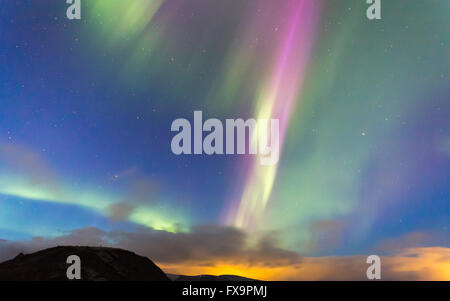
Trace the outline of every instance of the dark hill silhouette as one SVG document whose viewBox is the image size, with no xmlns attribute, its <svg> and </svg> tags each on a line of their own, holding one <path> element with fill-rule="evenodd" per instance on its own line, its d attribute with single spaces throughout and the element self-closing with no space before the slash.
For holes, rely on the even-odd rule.
<svg viewBox="0 0 450 301">
<path fill-rule="evenodd" d="M 58 246 L 27 255 L 21 253 L 13 259 L 0 264 L 0 280 L 25 281 L 63 281 L 68 280 L 66 274 L 67 268 L 71 265 L 66 263 L 67 257 L 71 255 L 76 255 L 80 257 L 81 261 L 81 280 L 90 281 L 94 280 L 117 281 L 139 280 L 140 281 L 170 281 L 163 271 L 148 258 L 137 255 L 129 251 L 114 248 L 98 247 L 66 246 Z"/>
<path fill-rule="evenodd" d="M 217 276 L 213 275 L 203 275 L 193 276 L 179 275 L 170 274 L 166 275 L 172 280 L 175 281 L 259 281 L 259 280 L 233 275 L 221 275 Z"/>
</svg>

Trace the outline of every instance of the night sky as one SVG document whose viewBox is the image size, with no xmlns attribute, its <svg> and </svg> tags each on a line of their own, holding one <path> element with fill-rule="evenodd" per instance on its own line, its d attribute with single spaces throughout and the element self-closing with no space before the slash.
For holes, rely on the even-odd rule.
<svg viewBox="0 0 450 301">
<path fill-rule="evenodd" d="M 365 277 L 366 257 L 371 254 L 381 255 L 386 277 L 394 279 L 450 279 L 450 74 L 450 5 L 448 0 L 410 0 L 382 1 L 382 20 L 367 20 L 365 0 L 246 0 L 212 1 L 190 0 L 82 0 L 82 20 L 67 20 L 64 0 L 0 0 L 0 261 L 14 257 L 19 250 L 29 252 L 58 244 L 110 245 L 130 249 L 151 258 L 167 272 L 186 274 L 234 274 L 261 279 L 359 279 Z M 174 155 L 171 150 L 171 123 L 178 118 L 193 120 L 193 111 L 202 110 L 204 118 L 280 118 L 280 160 L 275 166 L 261 166 L 254 155 Z M 336 276 L 330 266 L 340 265 L 344 271 Z"/>
</svg>

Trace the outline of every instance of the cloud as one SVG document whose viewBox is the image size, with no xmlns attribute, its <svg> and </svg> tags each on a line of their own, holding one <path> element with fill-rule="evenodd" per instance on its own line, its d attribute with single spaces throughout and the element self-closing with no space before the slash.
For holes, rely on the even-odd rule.
<svg viewBox="0 0 450 301">
<path fill-rule="evenodd" d="M 263 280 L 288 280 L 313 281 L 332 280 L 341 281 L 356 280 L 360 281 L 367 280 L 366 271 L 369 266 L 366 262 L 367 255 L 357 256 L 303 257 L 301 262 L 292 265 L 274 266 L 235 264 L 219 261 L 214 265 L 206 266 L 191 263 L 165 264 L 160 265 L 167 273 L 192 275 L 207 274 L 219 275 L 224 274 L 233 274 Z M 424 248 L 409 248 L 390 256 L 381 256 L 381 280 L 450 280 L 450 248 L 440 247 L 428 247 Z"/>
<path fill-rule="evenodd" d="M 104 239 L 106 232 L 94 227 L 88 227 L 86 228 L 74 230 L 66 235 L 59 236 L 54 238 L 34 237 L 29 241 L 14 241 L 0 240 L 0 262 L 11 259 L 20 253 L 32 253 L 43 249 L 60 245 L 83 245 L 96 246 L 107 245 L 107 243 Z"/>
<path fill-rule="evenodd" d="M 187 232 L 174 233 L 143 228 L 136 232 L 113 231 L 107 232 L 91 227 L 75 230 L 61 236 L 53 238 L 36 237 L 29 241 L 15 242 L 0 240 L 0 261 L 13 258 L 20 252 L 27 253 L 59 245 L 81 245 L 117 247 L 129 250 L 148 257 L 169 273 L 193 275 L 204 274 L 234 274 L 264 280 L 367 280 L 366 271 L 369 265 L 365 262 L 368 255 L 347 256 L 303 257 L 297 253 L 277 247 L 277 233 L 262 233 L 256 238 L 234 228 L 214 226 L 198 226 Z M 397 249 L 387 256 L 381 256 L 381 272 L 382 280 L 450 280 L 450 248 L 434 246 L 435 247 L 412 247 Z"/>
<path fill-rule="evenodd" d="M 439 237 L 436 235 L 431 233 L 419 232 L 412 232 L 402 236 L 389 239 L 386 239 L 379 243 L 377 247 L 380 251 L 388 253 L 396 252 L 403 249 L 407 248 L 411 248 L 421 246 L 432 246 L 434 242 L 439 241 L 444 241 L 446 240 L 436 239 Z"/>
<path fill-rule="evenodd" d="M 0 242 L 0 261 L 10 259 L 20 252 L 29 253 L 52 246 L 63 245 L 80 245 L 117 247 L 127 249 L 148 257 L 157 262 L 170 264 L 191 262 L 200 263 L 205 266 L 212 265 L 218 261 L 225 261 L 232 264 L 239 264 L 273 266 L 286 265 L 301 262 L 301 256 L 296 253 L 276 247 L 277 242 L 272 235 L 263 235 L 256 241 L 240 230 L 233 228 L 213 226 L 196 226 L 189 232 L 170 233 L 166 231 L 143 228 L 136 232 L 129 232 L 119 231 L 105 232 L 99 229 L 90 227 L 75 230 L 67 234 L 53 238 L 36 237 L 26 242 Z"/>
<path fill-rule="evenodd" d="M 44 187 L 49 190 L 54 194 L 60 196 L 61 192 L 59 186 L 57 174 L 49 165 L 47 161 L 38 153 L 32 151 L 26 147 L 22 146 L 3 143 L 0 143 L 0 163 L 16 173 L 27 175 L 27 179 L 30 185 Z"/>
<path fill-rule="evenodd" d="M 125 202 L 118 202 L 120 203 L 115 203 L 108 206 L 107 210 L 109 215 L 113 221 L 120 221 L 127 220 L 133 212 L 135 210 L 135 206 L 132 204 Z"/>
<path fill-rule="evenodd" d="M 316 221 L 311 224 L 310 229 L 310 233 L 311 233 L 308 245 L 310 246 L 311 250 L 330 250 L 336 247 L 341 243 L 342 235 L 344 229 L 346 225 L 346 222 L 341 220 L 322 219 Z"/>
<path fill-rule="evenodd" d="M 89 186 L 75 185 L 70 181 L 51 167 L 51 166 L 40 153 L 26 147 L 9 144 L 0 143 L 0 194 L 37 201 L 42 201 L 76 205 L 93 210 L 110 218 L 114 221 L 130 221 L 142 225 L 170 230 L 173 224 L 180 221 L 187 222 L 181 208 L 172 208 L 169 204 L 161 202 L 166 198 L 156 196 L 161 184 L 154 179 L 147 177 L 135 168 L 131 168 L 110 177 L 110 181 L 121 181 L 120 185 L 111 182 L 102 184 L 109 185 L 115 189 L 97 189 L 93 183 Z M 119 186 L 121 191 L 116 191 Z"/>
<path fill-rule="evenodd" d="M 133 167 L 134 168 L 129 168 L 121 172 L 114 174 L 109 181 L 119 182 L 127 187 L 125 194 L 119 202 L 109 205 L 107 209 L 107 212 L 114 221 L 128 220 L 133 213 L 141 206 L 149 205 L 155 202 L 157 194 L 161 186 L 159 182 L 146 176 L 140 172 L 137 168 Z"/>
<path fill-rule="evenodd" d="M 285 265 L 300 262 L 301 256 L 297 253 L 281 249 L 277 247 L 277 241 L 268 235 L 263 235 L 259 238 L 255 240 L 243 231 L 233 228 L 208 225 L 209 226 L 199 226 L 192 228 L 190 232 L 182 232 L 174 233 L 162 231 L 143 229 L 141 231 L 132 233 L 119 231 L 112 232 L 108 234 L 108 239 L 114 241 L 117 246 L 128 249 L 134 250 L 151 258 L 156 261 L 161 263 L 200 262 L 205 266 L 212 265 L 219 260 L 231 263 L 242 263 L 250 265 L 256 264 L 269 266 L 274 265 Z"/>
</svg>

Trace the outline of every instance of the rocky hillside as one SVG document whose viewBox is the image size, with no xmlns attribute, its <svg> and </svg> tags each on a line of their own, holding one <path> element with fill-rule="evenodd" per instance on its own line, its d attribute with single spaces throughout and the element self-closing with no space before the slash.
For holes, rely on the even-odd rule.
<svg viewBox="0 0 450 301">
<path fill-rule="evenodd" d="M 171 280 L 176 281 L 259 281 L 259 280 L 233 275 L 221 275 L 217 276 L 213 275 L 205 275 L 191 276 L 179 275 L 169 274 L 167 275 Z"/>
<path fill-rule="evenodd" d="M 67 280 L 66 271 L 70 265 L 65 262 L 70 255 L 77 255 L 81 261 L 81 280 L 90 281 L 106 280 L 107 281 L 126 281 L 130 280 L 151 281 L 169 281 L 169 279 L 162 270 L 146 257 L 139 256 L 132 252 L 120 249 L 100 247 L 60 246 L 25 255 L 21 253 L 13 259 L 0 264 L 0 280 L 39 281 L 62 281 Z"/>
</svg>

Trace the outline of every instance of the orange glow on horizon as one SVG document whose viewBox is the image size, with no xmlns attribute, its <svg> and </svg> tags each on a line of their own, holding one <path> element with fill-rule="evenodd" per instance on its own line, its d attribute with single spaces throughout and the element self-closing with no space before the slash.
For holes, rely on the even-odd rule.
<svg viewBox="0 0 450 301">
<path fill-rule="evenodd" d="M 188 275 L 234 275 L 261 280 L 271 281 L 294 280 L 366 280 L 366 270 L 368 266 L 365 261 L 367 256 L 332 256 L 330 257 L 305 257 L 300 264 L 279 266 L 257 265 L 250 265 L 243 263 L 230 263 L 219 261 L 213 264 L 199 262 L 195 263 L 168 264 L 160 263 L 159 265 L 166 273 Z M 450 248 L 440 247 L 426 247 L 424 248 L 414 248 L 406 249 L 393 256 L 381 256 L 381 270 L 382 280 L 433 280 L 450 281 Z"/>
</svg>

